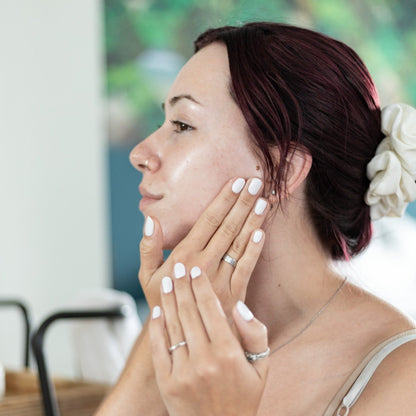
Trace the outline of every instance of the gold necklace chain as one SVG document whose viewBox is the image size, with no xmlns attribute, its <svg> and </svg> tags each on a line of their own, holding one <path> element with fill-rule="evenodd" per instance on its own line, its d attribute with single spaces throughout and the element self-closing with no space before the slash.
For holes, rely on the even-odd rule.
<svg viewBox="0 0 416 416">
<path fill-rule="evenodd" d="M 347 277 L 345 277 L 342 283 L 337 289 L 331 296 L 328 300 L 304 327 L 297 333 L 288 340 L 286 341 L 282 344 L 272 350 L 271 351 L 269 355 L 270 355 L 276 352 L 284 347 L 293 341 L 307 330 L 314 322 L 325 310 L 330 304 L 344 286 L 347 280 Z"/>
</svg>

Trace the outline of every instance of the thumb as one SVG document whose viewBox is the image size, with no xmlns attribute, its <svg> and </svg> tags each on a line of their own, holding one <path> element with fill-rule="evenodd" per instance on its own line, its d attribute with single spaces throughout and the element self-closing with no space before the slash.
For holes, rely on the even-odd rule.
<svg viewBox="0 0 416 416">
<path fill-rule="evenodd" d="M 233 315 L 234 321 L 241 338 L 241 343 L 245 352 L 254 355 L 254 361 L 247 360 L 258 370 L 259 375 L 262 379 L 266 379 L 269 363 L 268 352 L 268 340 L 267 329 L 265 325 L 254 317 L 253 313 L 250 310 L 242 301 L 238 301 L 233 310 Z"/>
<path fill-rule="evenodd" d="M 158 269 L 163 262 L 163 234 L 159 223 L 157 219 L 147 216 L 145 220 L 143 233 L 143 237 L 140 243 L 140 266 L 139 277 L 141 285 L 147 285 L 148 282 L 153 273 Z"/>
</svg>

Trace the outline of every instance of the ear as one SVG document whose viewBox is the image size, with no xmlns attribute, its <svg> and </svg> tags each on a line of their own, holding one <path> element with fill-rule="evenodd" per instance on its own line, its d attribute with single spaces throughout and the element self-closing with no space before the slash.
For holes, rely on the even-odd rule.
<svg viewBox="0 0 416 416">
<path fill-rule="evenodd" d="M 298 144 L 299 145 L 293 145 L 289 151 L 286 161 L 287 161 L 287 169 L 286 186 L 282 197 L 286 198 L 295 192 L 304 181 L 308 175 L 312 165 L 312 157 L 309 152 L 305 147 Z M 274 160 L 278 163 L 280 154 L 277 148 L 273 148 L 270 152 Z M 272 185 L 270 182 L 269 187 Z"/>
<path fill-rule="evenodd" d="M 286 189 L 285 196 L 288 197 L 295 192 L 304 181 L 308 175 L 312 165 L 312 157 L 308 150 L 304 146 L 296 145 L 289 153 L 287 160 L 288 165 L 287 174 Z"/>
</svg>

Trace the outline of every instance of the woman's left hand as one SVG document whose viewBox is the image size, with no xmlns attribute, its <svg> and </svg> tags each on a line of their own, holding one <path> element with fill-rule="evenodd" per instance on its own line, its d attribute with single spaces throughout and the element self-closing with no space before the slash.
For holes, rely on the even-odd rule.
<svg viewBox="0 0 416 416">
<path fill-rule="evenodd" d="M 150 341 L 156 377 L 160 392 L 170 416 L 246 415 L 255 416 L 264 390 L 268 369 L 268 356 L 249 363 L 244 350 L 255 354 L 264 352 L 268 350 L 267 328 L 257 320 L 242 302 L 238 302 L 232 312 L 235 325 L 241 338 L 241 342 L 234 335 L 206 273 L 195 267 L 182 278 L 172 280 L 169 276 L 162 279 L 162 308 L 156 306 L 153 310 L 150 325 Z M 168 347 L 178 345 L 173 350 Z"/>
</svg>

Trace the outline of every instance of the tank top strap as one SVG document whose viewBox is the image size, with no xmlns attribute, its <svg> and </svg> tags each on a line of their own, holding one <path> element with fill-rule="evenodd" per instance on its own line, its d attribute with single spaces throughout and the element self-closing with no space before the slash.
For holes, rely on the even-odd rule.
<svg viewBox="0 0 416 416">
<path fill-rule="evenodd" d="M 416 340 L 416 329 L 412 329 L 396 335 L 384 341 L 378 345 L 372 350 L 366 356 L 350 375 L 344 384 L 339 390 L 331 401 L 323 415 L 324 416 L 344 416 L 348 415 L 350 409 L 358 399 L 381 362 L 394 350 L 404 344 L 411 341 Z"/>
</svg>

